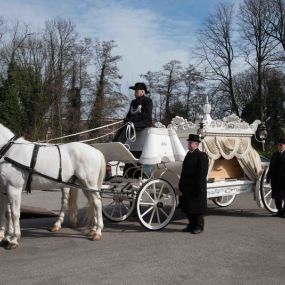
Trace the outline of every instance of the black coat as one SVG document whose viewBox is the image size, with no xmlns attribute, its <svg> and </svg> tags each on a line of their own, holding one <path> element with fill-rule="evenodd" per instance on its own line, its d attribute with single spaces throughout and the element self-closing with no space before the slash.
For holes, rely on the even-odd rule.
<svg viewBox="0 0 285 285">
<path fill-rule="evenodd" d="M 271 158 L 269 169 L 267 175 L 267 180 L 271 180 L 272 194 L 272 198 L 284 198 L 285 196 L 285 151 L 281 154 L 278 152 L 274 152 Z"/>
<path fill-rule="evenodd" d="M 207 154 L 197 149 L 192 152 L 188 152 L 183 162 L 181 176 L 179 183 L 179 189 L 182 193 L 181 205 L 183 211 L 189 214 L 205 214 L 207 207 L 207 181 L 208 163 L 209 165 Z"/>
<path fill-rule="evenodd" d="M 141 130 L 145 128 L 153 126 L 152 125 L 152 115 L 153 103 L 152 101 L 149 97 L 143 96 L 139 97 L 138 97 L 132 101 L 128 112 L 126 118 L 127 121 L 129 121 L 133 122 L 136 129 L 137 130 Z"/>
</svg>

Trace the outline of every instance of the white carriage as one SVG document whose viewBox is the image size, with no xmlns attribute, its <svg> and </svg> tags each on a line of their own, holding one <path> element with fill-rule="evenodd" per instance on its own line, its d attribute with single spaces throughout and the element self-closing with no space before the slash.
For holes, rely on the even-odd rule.
<svg viewBox="0 0 285 285">
<path fill-rule="evenodd" d="M 166 226 L 170 221 L 174 213 L 177 203 L 175 189 L 171 182 L 163 178 L 163 173 L 168 171 L 164 166 L 161 170 L 158 165 L 164 165 L 184 161 L 185 152 L 174 130 L 163 128 L 149 128 L 142 131 L 135 142 L 128 142 L 130 149 L 118 142 L 97 144 L 92 145 L 104 153 L 106 161 L 115 161 L 127 163 L 131 165 L 126 172 L 124 176 L 115 176 L 110 178 L 102 187 L 103 215 L 113 221 L 123 221 L 132 214 L 135 209 L 140 223 L 146 228 L 150 230 L 158 230 Z M 139 159 L 134 157 L 131 151 L 143 151 Z"/>
<path fill-rule="evenodd" d="M 174 118 L 168 128 L 158 123 L 156 128 L 149 128 L 142 131 L 134 142 L 128 140 L 126 145 L 119 143 L 104 143 L 92 145 L 104 153 L 106 161 L 115 161 L 127 163 L 132 165 L 123 176 L 116 175 L 110 178 L 102 187 L 103 214 L 110 220 L 118 222 L 127 219 L 135 210 L 140 223 L 149 230 L 158 230 L 163 228 L 170 222 L 176 207 L 179 193 L 178 186 L 183 160 L 187 151 L 187 138 L 190 133 L 202 132 L 205 137 L 200 145 L 201 149 L 209 155 L 209 166 L 207 192 L 208 198 L 221 207 L 230 205 L 237 194 L 254 191 L 254 196 L 259 206 L 263 207 L 272 212 L 276 210 L 270 195 L 271 190 L 269 185 L 264 183 L 265 171 L 263 171 L 259 154 L 252 147 L 251 140 L 254 135 L 260 122 L 256 120 L 251 126 L 233 114 L 221 120 L 212 120 L 210 114 L 211 108 L 208 102 L 203 106 L 204 116 L 202 122 L 192 123 L 178 117 Z M 133 156 L 134 151 L 142 151 L 138 159 Z"/>
</svg>

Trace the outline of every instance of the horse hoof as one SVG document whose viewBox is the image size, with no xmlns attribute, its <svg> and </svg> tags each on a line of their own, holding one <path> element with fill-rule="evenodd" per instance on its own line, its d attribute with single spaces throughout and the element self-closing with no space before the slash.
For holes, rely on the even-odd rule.
<svg viewBox="0 0 285 285">
<path fill-rule="evenodd" d="M 50 232 L 59 232 L 61 228 L 58 226 L 54 225 L 48 229 Z"/>
<path fill-rule="evenodd" d="M 87 235 L 90 237 L 92 237 L 96 235 L 96 231 L 94 230 L 90 230 Z"/>
<path fill-rule="evenodd" d="M 98 234 L 94 234 L 96 235 L 90 236 L 90 240 L 94 241 L 98 241 L 102 239 L 101 238 L 102 236 Z"/>
<path fill-rule="evenodd" d="M 0 246 L 6 248 L 9 244 L 9 242 L 7 240 L 3 239 L 2 241 L 1 239 Z"/>
<path fill-rule="evenodd" d="M 19 245 L 14 243 L 10 243 L 4 248 L 8 250 L 16 249 L 18 246 Z"/>
</svg>

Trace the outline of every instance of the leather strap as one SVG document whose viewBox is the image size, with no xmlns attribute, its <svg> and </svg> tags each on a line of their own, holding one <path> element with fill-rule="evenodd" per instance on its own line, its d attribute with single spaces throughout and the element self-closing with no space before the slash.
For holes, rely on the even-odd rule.
<svg viewBox="0 0 285 285">
<path fill-rule="evenodd" d="M 34 171 L 34 169 L 36 162 L 38 153 L 40 146 L 41 145 L 35 144 L 34 147 L 32 156 L 29 169 L 29 174 L 27 180 L 26 187 L 26 191 L 29 193 L 31 193 L 31 189 L 32 175 Z"/>
</svg>

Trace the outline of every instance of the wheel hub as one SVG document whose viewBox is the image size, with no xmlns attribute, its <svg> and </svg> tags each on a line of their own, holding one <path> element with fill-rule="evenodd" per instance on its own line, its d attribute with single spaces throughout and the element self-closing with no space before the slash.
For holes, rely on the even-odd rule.
<svg viewBox="0 0 285 285">
<path fill-rule="evenodd" d="M 158 207 L 156 208 L 163 208 L 163 203 L 161 202 L 157 202 L 156 206 Z"/>
<path fill-rule="evenodd" d="M 119 194 L 115 194 L 113 197 L 113 201 L 119 202 L 123 202 L 124 200 L 123 196 Z"/>
</svg>

